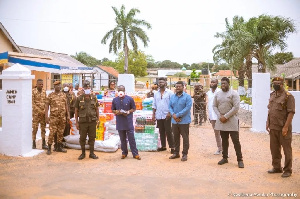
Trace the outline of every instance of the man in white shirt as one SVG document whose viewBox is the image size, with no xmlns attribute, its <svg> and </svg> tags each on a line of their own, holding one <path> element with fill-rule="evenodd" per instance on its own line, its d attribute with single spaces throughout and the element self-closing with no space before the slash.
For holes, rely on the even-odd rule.
<svg viewBox="0 0 300 199">
<path fill-rule="evenodd" d="M 210 88 L 212 88 L 205 94 L 207 94 L 208 102 L 208 110 L 210 123 L 211 123 L 215 133 L 215 136 L 218 149 L 217 150 L 214 154 L 214 155 L 218 155 L 222 153 L 222 142 L 219 130 L 215 130 L 215 125 L 216 121 L 218 118 L 216 114 L 213 109 L 213 104 L 214 98 L 216 93 L 221 90 L 221 89 L 217 87 L 218 85 L 218 80 L 216 79 L 212 79 L 210 84 Z"/>
<path fill-rule="evenodd" d="M 169 111 L 169 106 L 171 95 L 173 95 L 172 91 L 166 88 L 166 80 L 164 77 L 160 77 L 158 82 L 159 90 L 154 93 L 153 104 L 152 109 L 153 107 L 153 114 L 152 118 L 153 120 L 157 120 L 157 124 L 160 133 L 161 147 L 156 150 L 160 151 L 164 151 L 167 150 L 166 145 L 166 138 L 167 136 L 168 143 L 171 150 L 171 154 L 175 153 L 174 152 L 175 145 L 174 144 L 174 136 L 172 132 L 171 125 L 171 115 Z"/>
</svg>

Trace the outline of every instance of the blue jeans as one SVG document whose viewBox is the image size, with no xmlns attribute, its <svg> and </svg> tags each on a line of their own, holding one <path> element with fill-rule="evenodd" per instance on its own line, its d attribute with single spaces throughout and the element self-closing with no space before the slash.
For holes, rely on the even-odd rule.
<svg viewBox="0 0 300 199">
<path fill-rule="evenodd" d="M 137 155 L 138 155 L 138 151 L 136 147 L 136 144 L 134 135 L 134 131 L 133 129 L 131 130 L 118 130 L 119 136 L 120 136 L 121 144 L 122 155 L 127 155 L 128 153 L 127 142 L 126 138 L 128 138 L 129 143 L 130 147 L 133 157 Z"/>
</svg>

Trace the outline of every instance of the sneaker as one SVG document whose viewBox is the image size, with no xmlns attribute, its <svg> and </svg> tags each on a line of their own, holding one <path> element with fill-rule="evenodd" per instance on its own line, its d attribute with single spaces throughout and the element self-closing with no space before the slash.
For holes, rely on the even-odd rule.
<svg viewBox="0 0 300 199">
<path fill-rule="evenodd" d="M 286 172 L 286 171 L 280 176 L 284 178 L 289 177 L 291 176 L 291 172 Z"/>
<path fill-rule="evenodd" d="M 228 160 L 223 158 L 223 159 L 218 162 L 219 165 L 224 165 L 222 164 L 228 163 Z"/>
<path fill-rule="evenodd" d="M 223 152 L 219 150 L 218 150 L 213 154 L 215 155 L 219 155 Z"/>
<path fill-rule="evenodd" d="M 128 156 L 123 154 L 121 157 L 121 159 L 124 159 Z"/>
<path fill-rule="evenodd" d="M 240 168 L 244 168 L 244 164 L 243 161 L 238 161 L 238 167 Z"/>
<path fill-rule="evenodd" d="M 269 170 L 268 171 L 269 174 L 278 173 L 282 173 L 282 171 L 283 173 L 282 168 L 271 168 L 273 169 Z"/>
</svg>

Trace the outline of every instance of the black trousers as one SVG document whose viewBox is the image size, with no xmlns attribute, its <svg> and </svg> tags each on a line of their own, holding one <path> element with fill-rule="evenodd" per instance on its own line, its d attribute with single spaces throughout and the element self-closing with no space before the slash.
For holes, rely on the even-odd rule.
<svg viewBox="0 0 300 199">
<path fill-rule="evenodd" d="M 187 155 L 188 154 L 189 146 L 189 124 L 172 124 L 172 130 L 174 135 L 175 145 L 175 153 L 178 154 L 179 154 L 180 148 L 180 135 L 182 136 L 183 140 L 183 149 L 182 153 L 183 155 Z"/>
<path fill-rule="evenodd" d="M 97 123 L 94 121 L 91 122 L 79 123 L 79 129 L 80 139 L 80 143 L 81 147 L 85 147 L 85 146 L 87 135 L 89 136 L 89 141 L 90 149 L 94 147 L 95 140 L 96 136 L 96 127 Z"/>
<path fill-rule="evenodd" d="M 157 120 L 157 125 L 159 129 L 161 143 L 162 147 L 166 148 L 166 136 L 168 142 L 169 148 L 174 148 L 174 136 L 172 132 L 171 125 L 171 118 L 167 119 L 163 119 Z"/>
<path fill-rule="evenodd" d="M 223 150 L 222 155 L 223 153 L 223 158 L 226 159 L 228 158 L 228 154 L 229 140 L 229 134 L 234 145 L 235 151 L 236 151 L 237 161 L 243 161 L 242 153 L 241 151 L 241 147 L 239 139 L 239 132 L 237 131 L 220 131 L 221 136 L 222 140 L 222 146 Z"/>
</svg>

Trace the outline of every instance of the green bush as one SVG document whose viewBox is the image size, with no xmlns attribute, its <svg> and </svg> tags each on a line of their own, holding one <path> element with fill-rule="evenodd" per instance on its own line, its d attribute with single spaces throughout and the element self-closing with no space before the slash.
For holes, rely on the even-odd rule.
<svg viewBox="0 0 300 199">
<path fill-rule="evenodd" d="M 246 103 L 250 105 L 252 105 L 252 99 L 248 97 L 244 96 L 246 95 L 241 95 L 240 97 L 240 101 L 244 101 Z"/>
</svg>

